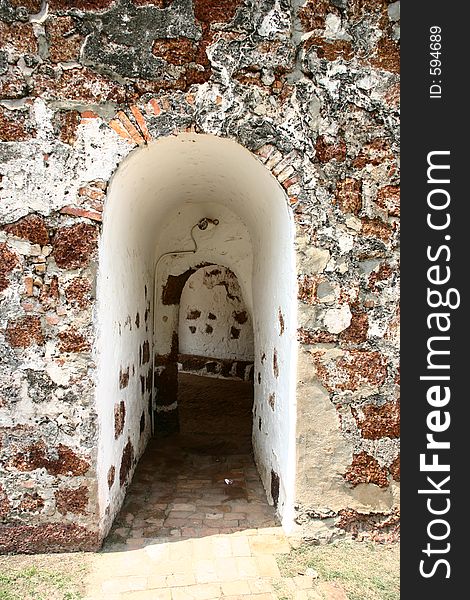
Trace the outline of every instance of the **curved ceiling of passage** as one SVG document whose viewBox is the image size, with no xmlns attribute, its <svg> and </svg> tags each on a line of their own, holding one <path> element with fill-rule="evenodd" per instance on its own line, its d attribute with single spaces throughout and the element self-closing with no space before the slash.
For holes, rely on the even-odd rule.
<svg viewBox="0 0 470 600">
<path fill-rule="evenodd" d="M 213 202 L 222 203 L 238 215 L 247 226 L 255 248 L 258 240 L 266 236 L 267 231 L 274 235 L 291 218 L 283 189 L 269 171 L 247 150 L 234 141 L 205 134 L 180 134 L 175 136 L 160 139 L 131 153 L 121 165 L 111 182 L 108 196 L 113 199 L 106 208 L 107 225 L 117 236 L 113 235 L 114 239 L 119 239 L 119 233 L 126 237 L 130 234 L 129 226 L 140 239 L 138 244 L 142 247 L 144 239 L 155 240 L 162 222 L 166 215 L 181 203 L 202 203 Z"/>
</svg>

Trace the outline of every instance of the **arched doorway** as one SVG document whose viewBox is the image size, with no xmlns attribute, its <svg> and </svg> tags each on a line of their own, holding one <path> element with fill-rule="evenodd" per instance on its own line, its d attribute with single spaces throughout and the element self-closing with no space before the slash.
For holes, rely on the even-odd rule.
<svg viewBox="0 0 470 600">
<path fill-rule="evenodd" d="M 295 477 L 295 421 L 296 289 L 293 218 L 283 190 L 268 170 L 246 150 L 235 142 L 206 135 L 183 134 L 161 140 L 134 152 L 120 167 L 111 182 L 101 241 L 97 320 L 99 325 L 97 402 L 100 431 L 98 454 L 99 491 L 103 530 L 107 531 L 123 499 L 127 482 L 150 437 L 163 425 L 168 429 L 177 424 L 178 388 L 171 389 L 172 381 L 178 377 L 178 356 L 181 352 L 178 333 L 182 292 L 190 277 L 209 265 L 221 265 L 236 276 L 252 326 L 254 398 L 252 417 L 252 444 L 257 467 L 269 501 L 275 504 L 284 522 L 289 522 L 293 505 Z"/>
<path fill-rule="evenodd" d="M 250 452 L 252 431 L 254 347 L 252 318 L 244 302 L 242 292 L 235 274 L 229 269 L 221 265 L 211 265 L 198 269 L 187 281 L 181 294 L 178 328 L 178 392 L 177 396 L 179 427 L 180 433 L 202 436 L 216 436 L 236 451 Z"/>
</svg>

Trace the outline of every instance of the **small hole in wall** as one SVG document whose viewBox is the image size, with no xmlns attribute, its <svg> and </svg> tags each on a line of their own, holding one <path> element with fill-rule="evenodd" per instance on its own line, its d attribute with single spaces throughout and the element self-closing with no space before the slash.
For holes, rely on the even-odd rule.
<svg viewBox="0 0 470 600">
<path fill-rule="evenodd" d="M 261 431 L 262 423 L 261 417 L 259 417 L 258 428 L 259 426 L 259 431 Z"/>
<path fill-rule="evenodd" d="M 273 501 L 275 509 L 276 508 L 278 504 L 279 496 L 280 484 L 280 480 L 278 474 L 271 470 L 271 494 Z"/>
<path fill-rule="evenodd" d="M 214 313 L 209 312 L 208 315 L 208 319 L 211 320 L 215 320 L 217 319 L 216 315 L 212 314 Z"/>
<path fill-rule="evenodd" d="M 239 339 L 240 333 L 240 329 L 236 328 L 232 326 L 230 331 L 230 335 L 231 339 Z"/>
<path fill-rule="evenodd" d="M 199 318 L 201 314 L 200 310 L 194 309 L 187 313 L 187 317 L 185 317 L 189 320 L 195 320 Z"/>
<path fill-rule="evenodd" d="M 269 395 L 268 400 L 269 406 L 270 406 L 272 410 L 274 410 L 275 404 L 275 394 L 274 392 Z"/>
<path fill-rule="evenodd" d="M 278 378 L 279 374 L 279 369 L 278 362 L 277 353 L 276 349 L 274 349 L 273 356 L 273 372 L 275 377 Z"/>
<path fill-rule="evenodd" d="M 259 371 L 258 376 L 258 384 L 261 384 L 261 374 Z"/>
<path fill-rule="evenodd" d="M 206 325 L 205 332 L 209 334 L 211 334 L 213 331 L 213 327 L 211 325 L 207 324 Z"/>
<path fill-rule="evenodd" d="M 196 331 L 196 327 L 194 326 L 189 326 L 189 329 L 192 334 L 194 334 Z"/>
</svg>

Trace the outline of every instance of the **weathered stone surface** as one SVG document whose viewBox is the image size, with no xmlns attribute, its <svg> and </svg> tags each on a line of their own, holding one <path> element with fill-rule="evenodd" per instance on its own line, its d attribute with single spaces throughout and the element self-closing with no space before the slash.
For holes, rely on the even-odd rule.
<svg viewBox="0 0 470 600">
<path fill-rule="evenodd" d="M 20 110 L 9 110 L 3 107 L 0 107 L 0 141 L 10 142 L 13 141 L 22 141 L 34 138 L 36 133 L 36 132 L 28 119 L 27 112 Z"/>
<path fill-rule="evenodd" d="M 94 226 L 83 223 L 62 228 L 58 230 L 53 242 L 53 255 L 58 266 L 65 269 L 76 269 L 87 265 L 94 253 L 96 248 L 97 236 L 97 231 Z"/>
<path fill-rule="evenodd" d="M 44 343 L 44 336 L 40 318 L 39 317 L 27 315 L 14 320 L 8 321 L 5 336 L 8 343 L 14 348 L 25 348 L 34 344 L 41 345 Z"/>
<path fill-rule="evenodd" d="M 9 279 L 8 277 L 13 270 L 19 263 L 17 255 L 9 250 L 6 244 L 0 244 L 0 292 L 6 289 L 9 285 Z"/>
<path fill-rule="evenodd" d="M 354 486 L 355 486 L 361 483 L 373 483 L 381 487 L 385 487 L 389 484 L 388 477 L 388 470 L 385 468 L 380 466 L 377 460 L 365 452 L 362 452 L 354 456 L 352 464 L 345 473 L 345 479 Z"/>
<path fill-rule="evenodd" d="M 0 141 L 0 287 L 4 317 L 0 339 L 0 404 L 6 415 L 6 433 L 2 434 L 6 468 L 0 472 L 2 517 L 9 530 L 1 535 L 4 549 L 21 550 L 90 548 L 98 542 L 99 514 L 111 520 L 145 444 L 153 417 L 154 387 L 168 395 L 161 403 L 168 410 L 176 400 L 178 363 L 205 376 L 254 380 L 262 393 L 262 415 L 257 414 L 255 426 L 269 433 L 269 419 L 283 409 L 283 398 L 270 388 L 269 377 L 278 382 L 287 363 L 277 344 L 260 349 L 264 375 L 249 362 L 178 354 L 178 336 L 168 340 L 168 353 L 151 364 L 152 284 L 138 281 L 143 304 L 129 307 L 117 327 L 123 348 L 130 349 L 110 375 L 111 403 L 107 409 L 108 443 L 97 433 L 96 374 L 100 358 L 89 350 L 97 343 L 98 323 L 94 300 L 100 284 L 99 233 L 107 224 L 107 186 L 113 173 L 136 145 L 144 146 L 179 132 L 190 131 L 232 139 L 253 153 L 285 190 L 286 204 L 295 224 L 299 307 L 297 324 L 289 314 L 272 315 L 276 336 L 290 336 L 295 327 L 301 348 L 296 396 L 298 422 L 296 489 L 300 522 L 315 521 L 320 510 L 333 511 L 327 527 L 339 525 L 355 536 L 367 528 L 395 531 L 393 505 L 399 476 L 397 403 L 399 323 L 398 299 L 399 153 L 399 10 L 386 0 L 308 0 L 302 3 L 226 0 L 49 0 L 47 16 L 38 24 L 28 18 L 42 9 L 39 0 L 0 1 Z M 183 288 L 196 266 L 183 273 L 171 271 L 161 298 L 168 318 L 173 319 Z M 103 443 L 113 444 L 106 464 L 96 473 L 96 449 Z M 81 500 L 61 494 L 88 488 L 88 509 Z M 200 331 L 210 337 L 218 322 L 207 315 Z M 99 481 L 100 495 L 109 504 L 97 508 L 95 490 L 86 477 Z M 242 324 L 233 319 L 226 334 L 238 339 Z M 78 523 L 71 529 L 49 521 L 63 516 Z M 20 487 L 18 474 L 29 479 L 37 494 Z M 270 466 L 263 477 L 269 490 L 272 480 Z M 113 419 L 113 406 L 118 408 L 116 441 Z M 166 413 L 175 428 L 177 410 Z M 197 330 L 199 316 L 187 323 Z M 17 528 L 16 515 L 28 526 Z M 128 198 L 137 212 L 140 201 Z"/>
<path fill-rule="evenodd" d="M 83 475 L 90 469 L 90 463 L 86 460 L 78 455 L 71 449 L 61 444 L 56 448 L 47 448 L 42 440 L 35 444 L 25 448 L 10 460 L 11 466 L 23 472 L 29 472 L 38 469 L 45 469 L 50 475 Z"/>
<path fill-rule="evenodd" d="M 12 235 L 29 241 L 33 244 L 38 244 L 43 246 L 49 243 L 49 234 L 48 229 L 42 217 L 38 215 L 31 214 L 14 223 L 8 225 L 3 228 L 8 233 Z"/>
<path fill-rule="evenodd" d="M 80 514 L 85 514 L 88 505 L 89 491 L 86 486 L 82 486 L 76 489 L 68 488 L 62 488 L 56 491 L 55 495 L 57 510 L 63 515 L 70 513 L 77 515 Z"/>
<path fill-rule="evenodd" d="M 17 525 L 0 525 L 0 553 L 21 553 L 28 554 L 58 552 L 74 550 L 79 551 L 96 551 L 100 546 L 99 534 L 95 531 L 90 531 L 79 525 L 71 524 L 51 523 L 37 526 Z"/>
</svg>

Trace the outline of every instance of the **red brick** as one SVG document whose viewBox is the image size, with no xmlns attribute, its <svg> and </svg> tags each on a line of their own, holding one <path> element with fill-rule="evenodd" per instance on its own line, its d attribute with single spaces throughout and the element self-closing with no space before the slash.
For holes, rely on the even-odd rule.
<svg viewBox="0 0 470 600">
<path fill-rule="evenodd" d="M 357 409 L 352 408 L 352 413 L 361 431 L 362 437 L 366 439 L 379 439 L 385 437 L 393 439 L 400 437 L 400 402 L 388 402 L 379 407 L 372 404 L 366 405 L 362 408 L 362 416 Z"/>
<path fill-rule="evenodd" d="M 77 305 L 81 308 L 85 308 L 90 303 L 91 299 L 90 292 L 91 294 L 91 283 L 86 279 L 78 277 L 73 280 L 65 290 L 65 294 L 67 301 L 73 305 Z"/>
<path fill-rule="evenodd" d="M 35 513 L 36 512 L 40 512 L 44 506 L 45 503 L 43 498 L 36 492 L 32 493 L 28 493 L 24 494 L 20 503 L 18 506 L 19 511 Z"/>
<path fill-rule="evenodd" d="M 40 318 L 36 316 L 27 315 L 16 319 L 8 321 L 5 337 L 10 346 L 17 348 L 25 348 L 35 344 L 42 345 L 44 342 L 44 338 Z"/>
<path fill-rule="evenodd" d="M 55 496 L 57 509 L 60 514 L 65 515 L 69 513 L 76 514 L 85 514 L 88 505 L 89 495 L 89 491 L 85 484 L 76 489 L 63 488 L 56 491 Z"/>
<path fill-rule="evenodd" d="M 18 68 L 12 68 L 5 78 L 0 78 L 0 97 L 3 100 L 11 100 L 23 98 L 28 95 L 28 86 L 24 76 Z"/>
<path fill-rule="evenodd" d="M 385 223 L 380 219 L 377 218 L 373 219 L 366 217 L 362 219 L 361 234 L 367 237 L 375 237 L 380 239 L 386 242 L 390 239 L 392 232 L 391 226 Z"/>
<path fill-rule="evenodd" d="M 390 472 L 392 476 L 395 481 L 400 482 L 400 455 L 398 455 L 394 461 L 391 464 L 389 468 Z"/>
<path fill-rule="evenodd" d="M 320 58 L 332 61 L 342 58 L 345 60 L 350 60 L 353 58 L 354 54 L 353 48 L 351 42 L 343 40 L 327 40 L 321 37 L 310 37 L 305 44 L 305 49 L 307 50 L 314 47 L 318 58 Z"/>
<path fill-rule="evenodd" d="M 328 143 L 324 136 L 318 136 L 315 147 L 316 151 L 316 156 L 321 163 L 326 163 L 334 159 L 339 162 L 343 162 L 346 157 L 346 145 L 344 140 L 340 140 L 335 143 Z"/>
<path fill-rule="evenodd" d="M 32 214 L 4 227 L 5 231 L 9 234 L 29 241 L 33 244 L 38 244 L 42 246 L 49 244 L 49 236 L 48 229 L 43 218 L 37 215 Z"/>
<path fill-rule="evenodd" d="M 326 14 L 331 13 L 339 15 L 338 9 L 331 4 L 330 0 L 308 0 L 299 11 L 298 15 L 304 31 L 307 32 L 317 29 L 324 29 Z"/>
<path fill-rule="evenodd" d="M 14 7 L 22 7 L 26 8 L 29 14 L 36 14 L 40 12 L 42 3 L 42 0 L 9 0 L 10 4 Z"/>
<path fill-rule="evenodd" d="M 59 348 L 60 352 L 75 353 L 87 351 L 90 349 L 90 345 L 88 341 L 80 334 L 76 331 L 70 328 L 66 331 L 60 332 L 58 336 L 61 342 L 60 346 Z"/>
<path fill-rule="evenodd" d="M 199 47 L 195 42 L 187 38 L 179 37 L 181 38 L 167 39 L 156 39 L 151 50 L 153 54 L 163 59 L 170 64 L 179 65 L 184 65 L 190 62 L 196 62 Z"/>
<path fill-rule="evenodd" d="M 114 430 L 115 438 L 117 440 L 122 433 L 124 429 L 126 410 L 125 403 L 126 402 L 122 401 L 114 405 Z"/>
<path fill-rule="evenodd" d="M 0 141 L 23 141 L 34 138 L 36 135 L 36 131 L 28 119 L 28 114 L 21 110 L 9 110 L 0 106 Z"/>
<path fill-rule="evenodd" d="M 128 441 L 123 451 L 121 462 L 120 471 L 120 485 L 122 486 L 126 483 L 128 476 L 133 464 L 134 456 L 134 449 L 129 438 Z"/>
<path fill-rule="evenodd" d="M 385 467 L 381 467 L 375 458 L 363 451 L 354 455 L 352 463 L 344 475 L 345 479 L 354 487 L 362 483 L 370 484 L 371 483 L 378 485 L 380 487 L 387 487 L 389 483 L 388 476 L 388 471 Z"/>
<path fill-rule="evenodd" d="M 318 278 L 314 276 L 301 275 L 298 280 L 298 299 L 307 304 L 314 305 L 316 302 L 316 289 L 318 281 Z"/>
<path fill-rule="evenodd" d="M 59 475 L 74 476 L 85 475 L 90 468 L 90 463 L 71 449 L 60 443 L 57 448 L 51 448 L 52 452 L 47 449 L 44 441 L 40 441 L 21 449 L 10 461 L 11 466 L 23 472 L 28 472 L 43 468 L 50 474 L 55 476 Z"/>
<path fill-rule="evenodd" d="M 0 518 L 6 517 L 9 515 L 11 508 L 11 504 L 6 494 L 2 485 L 0 483 Z"/>
<path fill-rule="evenodd" d="M 113 465 L 109 468 L 108 472 L 107 479 L 109 489 L 111 489 L 114 483 L 115 477 L 115 466 Z"/>
<path fill-rule="evenodd" d="M 81 121 L 81 114 L 77 111 L 62 111 L 59 115 L 59 124 L 60 130 L 59 137 L 61 141 L 70 145 L 74 144 L 77 138 L 77 129 Z"/>
<path fill-rule="evenodd" d="M 5 243 L 0 243 L 0 293 L 11 285 L 8 277 L 13 270 L 19 263 L 18 258 L 16 254 L 10 251 Z"/>
<path fill-rule="evenodd" d="M 343 212 L 357 215 L 360 211 L 362 207 L 362 181 L 352 178 L 347 178 L 337 183 L 336 194 L 336 201 L 339 207 Z"/>
<path fill-rule="evenodd" d="M 98 235 L 96 227 L 92 225 L 84 223 L 79 223 L 68 227 L 64 227 L 58 230 L 54 239 L 53 246 L 53 255 L 58 266 L 65 269 L 75 269 L 86 266 L 96 250 Z"/>
<path fill-rule="evenodd" d="M 314 359 L 317 367 L 317 372 L 322 382 L 329 391 L 354 391 L 365 385 L 369 386 L 378 387 L 383 385 L 387 376 L 387 360 L 382 354 L 376 351 L 349 350 L 345 351 L 344 355 L 336 359 L 329 360 L 326 364 L 322 362 L 321 357 L 317 355 Z"/>
<path fill-rule="evenodd" d="M 379 207 L 387 211 L 390 216 L 400 217 L 400 190 L 399 186 L 389 185 L 390 186 L 385 186 L 379 189 L 377 194 L 376 203 Z"/>
<path fill-rule="evenodd" d="M 115 4 L 116 0 L 49 0 L 49 9 L 51 12 L 58 11 L 65 11 L 70 9 L 74 9 L 86 11 L 100 11 L 108 8 Z"/>
<path fill-rule="evenodd" d="M 400 48 L 398 43 L 388 38 L 381 38 L 377 44 L 375 51 L 367 62 L 374 67 L 398 74 L 400 71 Z"/>
<path fill-rule="evenodd" d="M 350 326 L 342 332 L 341 332 L 339 337 L 342 342 L 357 344 L 360 344 L 367 341 L 368 325 L 368 318 L 366 312 L 362 311 L 357 307 L 352 308 L 352 316 Z"/>
<path fill-rule="evenodd" d="M 353 166 L 359 169 L 361 169 L 368 165 L 379 165 L 387 161 L 394 161 L 394 155 L 388 141 L 378 138 L 363 146 L 357 157 L 353 160 Z"/>
<path fill-rule="evenodd" d="M 231 21 L 235 15 L 238 7 L 242 5 L 242 0 L 194 0 L 193 3 L 195 18 L 201 22 L 209 24 L 214 22 L 221 23 Z"/>
<path fill-rule="evenodd" d="M 93 211 L 80 208 L 69 205 L 69 206 L 64 207 L 59 211 L 63 214 L 66 214 L 77 217 L 86 218 L 98 222 L 102 222 L 102 216 L 101 212 Z"/>
<path fill-rule="evenodd" d="M 80 49 L 83 42 L 84 38 L 75 31 L 75 24 L 72 18 L 67 16 L 60 17 L 50 17 L 46 22 L 46 34 L 49 41 L 49 52 L 50 60 L 54 63 L 73 61 L 78 61 L 80 53 Z"/>
<path fill-rule="evenodd" d="M 0 33 L 1 47 L 11 47 L 19 53 L 24 54 L 33 54 L 38 51 L 38 47 L 32 24 L 28 23 L 22 23 L 16 22 L 10 25 L 0 21 Z"/>
<path fill-rule="evenodd" d="M 59 75 L 51 76 L 44 74 L 38 74 L 34 79 L 34 94 L 43 98 L 91 103 L 100 103 L 108 101 L 118 103 L 122 103 L 126 102 L 126 91 L 124 87 L 100 75 L 85 67 L 81 68 L 78 67 L 62 71 Z"/>
</svg>

